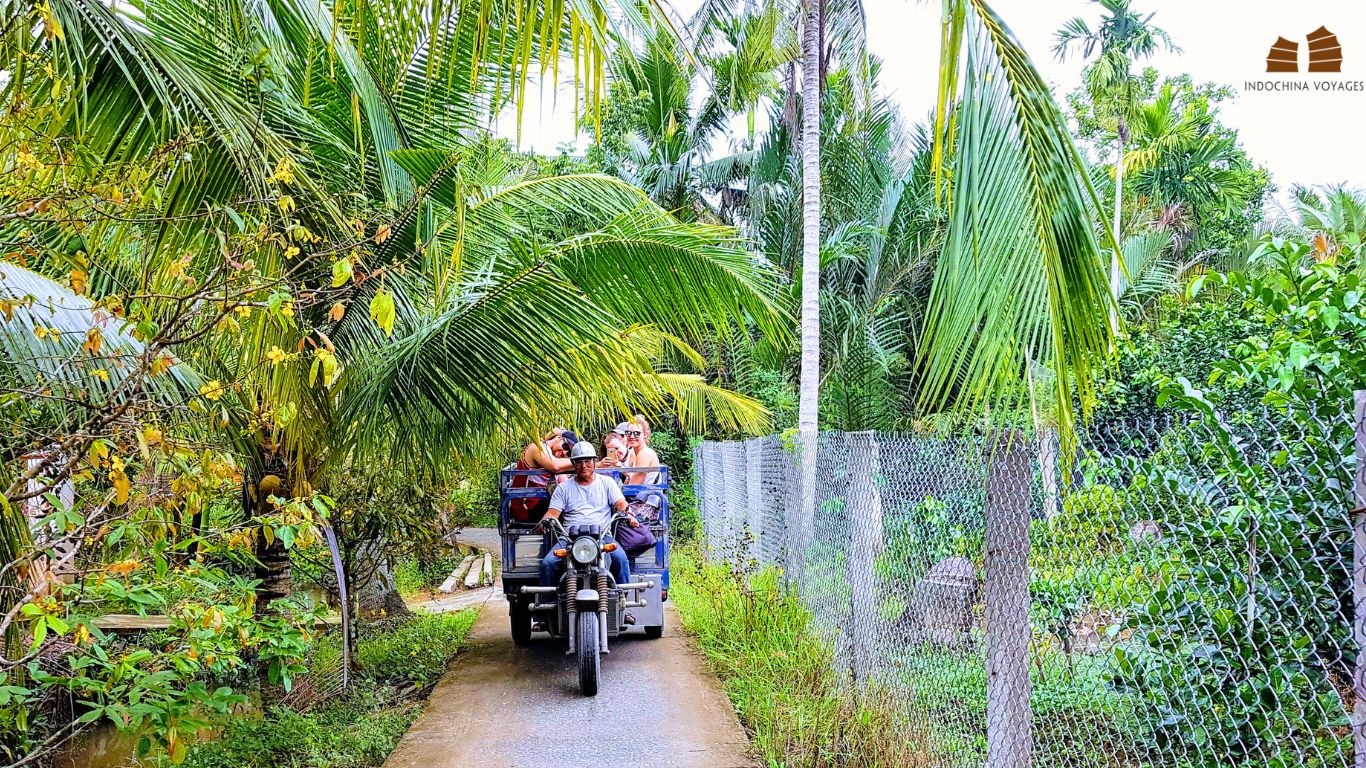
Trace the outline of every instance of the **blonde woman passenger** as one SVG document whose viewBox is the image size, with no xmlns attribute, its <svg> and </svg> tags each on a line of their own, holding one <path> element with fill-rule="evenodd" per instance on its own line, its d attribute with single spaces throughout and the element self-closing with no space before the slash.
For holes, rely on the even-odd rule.
<svg viewBox="0 0 1366 768">
<path fill-rule="evenodd" d="M 629 454 L 626 466 L 631 467 L 651 468 L 660 466 L 660 460 L 654 449 L 650 447 L 650 424 L 644 415 L 636 414 L 632 420 L 625 423 L 625 436 Z M 624 479 L 627 484 L 651 484 L 659 482 L 659 471 L 651 472 L 633 472 L 625 474 Z"/>
</svg>

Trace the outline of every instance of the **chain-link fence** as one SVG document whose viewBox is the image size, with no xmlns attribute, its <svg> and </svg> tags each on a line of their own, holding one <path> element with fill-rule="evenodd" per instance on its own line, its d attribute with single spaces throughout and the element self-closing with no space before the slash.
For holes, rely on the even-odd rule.
<svg viewBox="0 0 1366 768">
<path fill-rule="evenodd" d="M 1353 529 L 1354 418 L 1345 411 L 1295 419 L 1269 412 L 1230 418 L 1163 418 L 1091 425 L 1068 456 L 1053 433 L 1006 430 L 935 434 L 826 433 L 818 436 L 813 476 L 802 476 L 802 450 L 775 437 L 700 445 L 695 458 L 696 482 L 709 559 L 747 570 L 779 566 L 829 638 L 852 685 L 871 686 L 902 701 L 936 766 L 1344 766 L 1365 764 L 1351 725 L 1366 723 L 1366 701 L 1353 693 L 1360 648 L 1366 643 L 1366 615 L 1353 609 L 1366 595 L 1366 525 Z"/>
</svg>

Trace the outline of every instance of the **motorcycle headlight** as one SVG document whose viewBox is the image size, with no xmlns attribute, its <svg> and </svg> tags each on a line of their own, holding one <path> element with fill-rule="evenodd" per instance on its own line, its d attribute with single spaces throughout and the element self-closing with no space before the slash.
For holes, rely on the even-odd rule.
<svg viewBox="0 0 1366 768">
<path fill-rule="evenodd" d="M 595 561 L 598 557 L 599 551 L 598 543 L 590 537 L 580 537 L 572 545 L 571 553 L 575 561 L 582 564 L 588 564 Z"/>
</svg>

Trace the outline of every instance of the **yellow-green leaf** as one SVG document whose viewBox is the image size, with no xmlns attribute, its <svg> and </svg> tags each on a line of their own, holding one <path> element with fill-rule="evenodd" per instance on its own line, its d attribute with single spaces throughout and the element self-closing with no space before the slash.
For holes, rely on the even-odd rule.
<svg viewBox="0 0 1366 768">
<path fill-rule="evenodd" d="M 386 335 L 392 335 L 396 314 L 395 301 L 392 293 L 385 289 L 381 288 L 376 293 L 369 303 L 370 316 L 379 327 L 385 331 Z"/>
<path fill-rule="evenodd" d="M 344 285 L 352 279 L 353 272 L 351 263 L 348 258 L 344 258 L 333 263 L 332 270 L 332 287 L 340 287 Z"/>
</svg>

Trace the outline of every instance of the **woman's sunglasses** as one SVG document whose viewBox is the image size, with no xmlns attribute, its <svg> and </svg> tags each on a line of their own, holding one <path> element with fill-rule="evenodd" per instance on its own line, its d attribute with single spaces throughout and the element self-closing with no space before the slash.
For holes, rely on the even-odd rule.
<svg viewBox="0 0 1366 768">
<path fill-rule="evenodd" d="M 639 437 L 643 435 L 643 432 L 639 431 L 626 431 L 624 434 L 628 437 Z"/>
</svg>

